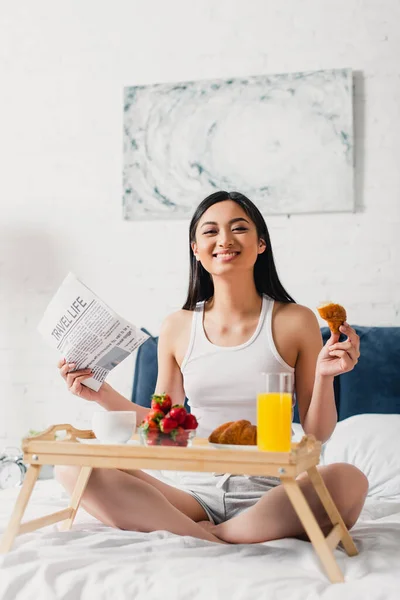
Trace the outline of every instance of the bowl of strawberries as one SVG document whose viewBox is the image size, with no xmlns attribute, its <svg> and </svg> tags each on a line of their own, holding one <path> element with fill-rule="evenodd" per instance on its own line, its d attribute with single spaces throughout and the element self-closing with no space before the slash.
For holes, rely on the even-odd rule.
<svg viewBox="0 0 400 600">
<path fill-rule="evenodd" d="M 191 446 L 193 438 L 195 437 L 198 424 L 196 417 L 187 411 L 183 405 L 173 404 L 171 398 L 166 392 L 162 394 L 153 394 L 151 401 L 151 408 L 138 429 L 140 442 L 143 446 L 179 446 L 184 447 Z"/>
</svg>

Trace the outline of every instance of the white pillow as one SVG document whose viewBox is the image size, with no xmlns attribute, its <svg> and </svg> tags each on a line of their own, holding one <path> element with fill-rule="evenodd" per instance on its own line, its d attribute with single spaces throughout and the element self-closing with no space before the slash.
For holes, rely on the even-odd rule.
<svg viewBox="0 0 400 600">
<path fill-rule="evenodd" d="M 324 446 L 321 464 L 328 464 L 340 462 L 344 462 L 352 464 L 359 468 L 367 477 L 369 481 L 369 496 L 400 496 L 400 414 L 362 414 L 350 417 L 338 423 L 331 437 Z"/>
</svg>

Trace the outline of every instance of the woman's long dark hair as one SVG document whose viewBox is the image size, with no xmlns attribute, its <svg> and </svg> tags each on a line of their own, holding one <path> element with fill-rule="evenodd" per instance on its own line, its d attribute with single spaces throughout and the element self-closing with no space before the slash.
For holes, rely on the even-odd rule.
<svg viewBox="0 0 400 600">
<path fill-rule="evenodd" d="M 212 277 L 195 257 L 191 245 L 195 240 L 196 229 L 199 221 L 206 210 L 216 203 L 227 200 L 235 201 L 255 224 L 257 230 L 258 238 L 266 241 L 267 249 L 259 255 L 254 266 L 254 278 L 257 291 L 260 295 L 265 294 L 274 300 L 284 303 L 295 303 L 294 299 L 286 292 L 279 279 L 274 262 L 269 233 L 264 219 L 258 208 L 245 196 L 238 192 L 219 191 L 208 196 L 198 206 L 191 220 L 189 231 L 190 275 L 188 293 L 183 309 L 194 310 L 197 302 L 210 299 L 214 293 L 214 288 Z"/>
</svg>

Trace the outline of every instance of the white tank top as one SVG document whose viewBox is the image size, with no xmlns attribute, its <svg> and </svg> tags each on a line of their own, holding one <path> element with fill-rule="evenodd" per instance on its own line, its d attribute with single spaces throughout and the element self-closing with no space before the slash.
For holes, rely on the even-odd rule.
<svg viewBox="0 0 400 600">
<path fill-rule="evenodd" d="M 263 372 L 283 372 L 294 373 L 294 368 L 287 364 L 279 354 L 273 341 L 271 324 L 274 301 L 264 295 L 260 317 L 256 330 L 249 340 L 239 346 L 227 347 L 217 346 L 209 341 L 205 334 L 203 325 L 204 309 L 204 302 L 199 302 L 194 311 L 189 345 L 181 367 L 185 391 L 191 410 L 199 422 L 197 436 L 208 437 L 213 430 L 224 422 L 246 419 L 255 425 L 257 416 L 256 401 L 257 393 L 262 392 Z"/>
</svg>

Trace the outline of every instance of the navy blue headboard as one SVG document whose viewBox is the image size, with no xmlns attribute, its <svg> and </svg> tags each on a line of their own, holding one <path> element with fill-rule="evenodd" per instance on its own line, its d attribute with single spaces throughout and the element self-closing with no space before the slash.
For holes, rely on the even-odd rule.
<svg viewBox="0 0 400 600">
<path fill-rule="evenodd" d="M 353 370 L 340 376 L 339 381 L 340 398 L 339 403 L 339 421 L 357 414 L 371 413 L 400 414 L 400 327 L 375 327 L 353 326 L 360 338 L 360 357 L 358 363 Z"/>
<path fill-rule="evenodd" d="M 335 378 L 334 382 L 335 400 L 337 408 L 339 421 L 357 414 L 371 413 L 400 414 L 400 327 L 377 327 L 353 326 L 360 338 L 360 357 L 358 363 L 353 370 Z M 329 336 L 329 329 L 325 327 L 320 330 L 325 344 Z M 295 408 L 295 421 L 299 423 L 297 410 Z M 346 339 L 342 335 L 340 341 Z"/>
</svg>

